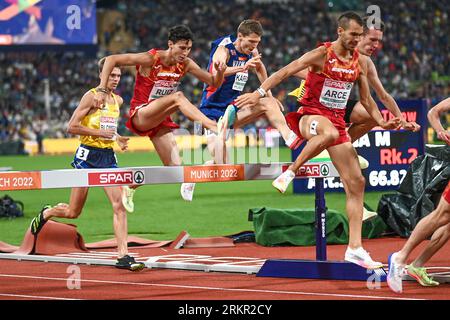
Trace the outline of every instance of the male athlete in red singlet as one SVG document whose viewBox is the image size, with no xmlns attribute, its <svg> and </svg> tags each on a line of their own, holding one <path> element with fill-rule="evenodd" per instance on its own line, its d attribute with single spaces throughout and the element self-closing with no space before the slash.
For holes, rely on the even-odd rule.
<svg viewBox="0 0 450 320">
<path fill-rule="evenodd" d="M 293 131 L 308 141 L 305 147 L 296 160 L 273 184 L 279 191 L 284 192 L 300 167 L 307 161 L 327 149 L 344 185 L 346 193 L 346 206 L 349 223 L 349 244 L 345 254 L 345 260 L 355 263 L 367 268 L 380 268 L 382 264 L 372 260 L 369 254 L 363 249 L 361 236 L 365 180 L 361 173 L 356 152 L 345 129 L 344 112 L 354 82 L 358 80 L 360 91 L 360 100 L 363 105 L 380 126 L 386 129 L 394 128 L 399 125 L 401 119 L 395 118 L 386 123 L 370 95 L 366 76 L 367 68 L 367 62 L 365 57 L 361 57 L 356 49 L 363 33 L 363 22 L 361 17 L 353 12 L 347 12 L 338 18 L 338 39 L 332 43 L 326 43 L 300 57 L 272 75 L 254 92 L 237 98 L 237 107 L 252 106 L 269 90 L 280 83 L 285 79 L 304 69 L 309 68 L 306 84 L 306 91 L 304 98 L 300 101 L 301 107 L 298 112 L 287 116 L 288 123 Z"/>
<path fill-rule="evenodd" d="M 391 290 L 397 293 L 402 293 L 402 280 L 405 268 L 408 274 L 419 282 L 422 286 L 435 286 L 440 284 L 428 276 L 426 270 L 423 266 L 433 255 L 447 243 L 450 236 L 450 180 L 447 185 L 435 210 L 418 222 L 411 235 L 401 250 L 390 255 L 388 260 L 389 262 L 389 270 L 387 278 L 387 283 Z M 450 98 L 447 98 L 429 110 L 428 115 L 429 122 L 436 131 L 440 139 L 450 146 L 450 132 L 441 125 L 440 120 L 440 116 L 450 111 Z M 420 244 L 431 236 L 431 239 L 423 251 L 410 265 L 406 266 L 407 261 L 413 250 Z"/>
<path fill-rule="evenodd" d="M 401 127 L 406 130 L 416 132 L 420 130 L 420 125 L 413 121 L 407 121 L 403 116 L 395 100 L 385 89 L 379 78 L 375 65 L 371 59 L 367 59 L 368 63 L 367 77 L 369 85 L 373 89 L 384 106 L 395 116 L 401 118 Z M 370 116 L 360 102 L 353 100 L 348 100 L 345 110 L 345 122 L 351 124 L 347 131 L 352 141 L 355 141 L 378 125 Z M 374 21 L 371 17 L 367 16 L 363 18 L 363 26 L 364 34 L 357 47 L 359 54 L 369 57 L 376 51 L 382 42 L 385 25 L 380 19 Z M 307 76 L 307 70 L 303 70 L 294 75 L 305 80 Z"/>
<path fill-rule="evenodd" d="M 122 54 L 107 56 L 98 91 L 103 89 L 109 74 L 114 67 L 121 66 L 136 66 L 136 83 L 129 113 L 130 117 L 126 125 L 133 132 L 142 136 L 149 136 L 163 164 L 167 166 L 181 166 L 181 160 L 172 129 L 180 127 L 171 120 L 170 115 L 180 110 L 189 120 L 199 122 L 206 128 L 217 133 L 217 123 L 207 117 L 181 93 L 176 91 L 181 79 L 188 72 L 201 81 L 217 88 L 223 82 L 226 65 L 222 63 L 216 63 L 214 66 L 217 71 L 214 75 L 202 69 L 188 56 L 191 50 L 193 35 L 189 28 L 185 26 L 175 26 L 169 30 L 168 43 L 168 49 L 164 50 L 151 49 L 147 52 L 132 54 Z M 133 189 L 126 187 L 124 202 L 125 207 L 132 207 Z M 95 98 L 98 105 L 104 102 L 104 94 L 100 94 Z M 191 184 L 183 184 L 181 189 L 193 190 Z"/>
</svg>

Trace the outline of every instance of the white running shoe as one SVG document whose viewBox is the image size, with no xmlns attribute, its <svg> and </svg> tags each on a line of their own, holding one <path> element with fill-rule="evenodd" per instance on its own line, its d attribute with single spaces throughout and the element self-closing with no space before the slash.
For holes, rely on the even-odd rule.
<svg viewBox="0 0 450 320">
<path fill-rule="evenodd" d="M 295 174 L 291 169 L 290 171 L 289 169 L 284 172 L 272 182 L 272 186 L 276 188 L 279 192 L 284 193 L 287 189 L 292 180 L 295 178 Z"/>
<path fill-rule="evenodd" d="M 349 247 L 347 247 L 344 260 L 350 262 L 354 263 L 364 268 L 369 269 L 375 269 L 382 268 L 383 264 L 380 262 L 373 261 L 368 252 L 361 247 L 360 247 L 356 249 L 352 249 Z"/>
<path fill-rule="evenodd" d="M 227 120 L 222 115 L 217 122 L 217 127 L 218 129 L 217 136 L 223 140 L 224 141 L 226 141 L 228 139 Z"/>
<path fill-rule="evenodd" d="M 364 206 L 363 208 L 363 222 L 367 220 L 369 220 L 377 216 L 377 212 L 367 210 Z"/>
<path fill-rule="evenodd" d="M 405 272 L 405 267 L 397 263 L 396 263 L 395 259 L 398 252 L 397 252 L 390 255 L 388 261 L 389 268 L 387 276 L 387 283 L 389 287 L 393 292 L 398 293 L 402 293 L 402 279 Z"/>
<path fill-rule="evenodd" d="M 194 183 L 182 183 L 181 186 L 180 191 L 182 198 L 186 201 L 192 201 L 195 187 L 196 184 Z M 214 164 L 214 160 L 209 160 L 205 162 L 204 165 L 212 165 Z"/>
<path fill-rule="evenodd" d="M 186 201 L 192 201 L 195 187 L 196 184 L 194 183 L 182 183 L 181 186 L 180 190 L 182 198 Z"/>
<path fill-rule="evenodd" d="M 127 186 L 122 186 L 122 203 L 126 210 L 131 213 L 134 211 L 134 204 L 133 199 L 136 189 L 131 188 Z"/>
</svg>

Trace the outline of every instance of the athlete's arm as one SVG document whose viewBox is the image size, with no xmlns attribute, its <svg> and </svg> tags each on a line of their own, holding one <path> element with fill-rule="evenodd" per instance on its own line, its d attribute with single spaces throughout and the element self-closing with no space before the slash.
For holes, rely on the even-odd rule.
<svg viewBox="0 0 450 320">
<path fill-rule="evenodd" d="M 82 98 L 78 106 L 75 110 L 68 124 L 67 132 L 74 135 L 91 136 L 102 137 L 108 139 L 112 139 L 115 134 L 115 130 L 106 130 L 94 129 L 83 126 L 81 123 L 84 117 L 89 114 L 90 111 L 94 109 L 94 94 L 91 92 L 87 92 Z"/>
<path fill-rule="evenodd" d="M 266 91 L 266 92 L 281 83 L 282 81 L 298 72 L 307 68 L 310 66 L 315 66 L 320 69 L 323 65 L 324 58 L 326 53 L 325 47 L 322 46 L 311 51 L 306 53 L 301 57 L 282 68 L 273 74 L 262 83 L 260 88 Z M 239 108 L 247 106 L 253 106 L 257 104 L 259 100 L 262 96 L 257 90 L 252 93 L 244 94 L 237 98 L 236 102 Z"/>
<path fill-rule="evenodd" d="M 100 78 L 101 78 L 99 88 L 106 88 L 109 76 L 112 71 L 114 67 L 123 66 L 133 66 L 137 65 L 146 66 L 153 66 L 154 62 L 154 56 L 149 54 L 148 52 L 144 52 L 140 53 L 131 53 L 112 55 L 106 57 Z M 97 92 L 94 99 L 94 107 L 100 108 L 104 102 L 106 97 L 106 93 L 98 91 Z"/>
<path fill-rule="evenodd" d="M 103 70 L 101 76 L 100 88 L 106 88 L 107 81 L 110 74 L 115 67 L 126 66 L 134 66 L 138 65 L 145 66 L 153 66 L 155 61 L 154 56 L 145 51 L 141 53 L 130 53 L 111 55 L 106 58 L 104 63 Z"/>
<path fill-rule="evenodd" d="M 261 59 L 261 54 L 259 53 L 257 49 L 256 49 L 251 53 L 253 54 L 253 58 L 249 60 L 256 59 L 255 61 L 257 62 L 254 68 L 253 69 L 255 72 L 261 84 L 268 78 L 268 75 L 267 70 L 264 64 Z M 266 92 L 269 97 L 272 97 L 272 94 L 270 90 Z"/>
<path fill-rule="evenodd" d="M 119 108 L 123 105 L 123 101 L 124 102 L 122 97 L 117 95 L 116 95 L 118 106 L 119 104 Z"/>
<path fill-rule="evenodd" d="M 216 50 L 213 56 L 212 63 L 222 63 L 226 65 L 227 64 L 229 59 L 229 55 L 228 51 L 225 46 L 219 46 Z M 239 66 L 237 67 L 227 67 L 224 76 L 225 77 L 236 74 L 237 73 L 246 71 L 245 67 L 243 66 Z M 217 72 L 218 71 L 214 69 L 213 67 L 211 71 L 214 76 Z"/>
<path fill-rule="evenodd" d="M 262 62 L 260 61 L 261 55 L 257 54 L 247 61 L 245 65 L 232 67 L 227 66 L 224 76 L 227 77 L 236 74 L 240 72 L 245 72 L 249 70 L 255 71 L 256 67 Z M 219 46 L 214 53 L 212 61 L 215 63 L 219 62 L 222 63 L 227 64 L 229 59 L 229 52 L 225 46 Z M 213 76 L 217 71 L 213 68 L 212 72 Z"/>
<path fill-rule="evenodd" d="M 400 118 L 402 122 L 402 127 L 407 130 L 415 132 L 420 130 L 420 126 L 415 122 L 407 122 L 404 118 L 396 102 L 392 96 L 386 91 L 380 80 L 375 66 L 372 60 L 368 58 L 367 63 L 368 69 L 367 76 L 370 87 L 372 87 L 380 100 L 393 115 Z"/>
<path fill-rule="evenodd" d="M 436 132 L 439 139 L 443 141 L 448 145 L 450 145 L 450 132 L 443 127 L 440 121 L 440 116 L 445 112 L 450 111 L 450 97 L 437 104 L 437 105 L 430 109 L 427 115 L 429 121 L 433 128 Z"/>
<path fill-rule="evenodd" d="M 214 63 L 214 68 L 216 72 L 212 74 L 200 68 L 197 63 L 191 59 L 187 58 L 188 60 L 186 64 L 186 72 L 191 74 L 201 81 L 209 85 L 214 87 L 218 87 L 222 84 L 227 67 L 222 61 L 218 61 Z"/>
<path fill-rule="evenodd" d="M 124 151 L 128 149 L 128 140 L 131 138 L 127 137 L 124 137 L 116 133 L 116 141 L 121 150 Z M 123 98 L 117 95 L 116 94 L 117 100 L 117 102 L 120 108 L 123 104 Z"/>
<path fill-rule="evenodd" d="M 295 74 L 293 75 L 296 77 L 302 79 L 306 79 L 307 77 L 308 71 L 309 70 L 305 69 L 303 70 L 302 70 L 298 72 Z"/>
<path fill-rule="evenodd" d="M 371 96 L 367 78 L 367 62 L 365 58 L 361 55 L 359 62 L 360 74 L 359 72 L 358 82 L 360 94 L 360 101 L 363 106 L 372 118 L 376 121 L 378 125 L 385 129 L 395 129 L 399 127 L 401 119 L 397 118 L 392 119 L 387 122 L 384 120 L 375 102 Z"/>
</svg>

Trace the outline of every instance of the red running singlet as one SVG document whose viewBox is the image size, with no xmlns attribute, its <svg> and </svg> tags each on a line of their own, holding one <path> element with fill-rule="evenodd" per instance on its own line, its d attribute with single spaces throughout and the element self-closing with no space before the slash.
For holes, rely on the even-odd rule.
<svg viewBox="0 0 450 320">
<path fill-rule="evenodd" d="M 173 66 L 167 66 L 163 65 L 156 49 L 152 49 L 147 52 L 155 57 L 155 62 L 152 68 L 151 68 L 149 76 L 142 76 L 139 71 L 141 67 L 140 65 L 136 65 L 136 77 L 133 97 L 130 103 L 129 118 L 126 125 L 129 130 L 141 136 L 146 136 L 153 137 L 161 128 L 166 127 L 173 129 L 180 128 L 177 124 L 173 122 L 169 116 L 157 126 L 145 132 L 137 130 L 132 123 L 132 118 L 140 108 L 148 106 L 152 102 L 157 99 L 174 93 L 177 91 L 181 79 L 185 74 L 185 65 L 182 63 L 178 63 Z"/>
</svg>

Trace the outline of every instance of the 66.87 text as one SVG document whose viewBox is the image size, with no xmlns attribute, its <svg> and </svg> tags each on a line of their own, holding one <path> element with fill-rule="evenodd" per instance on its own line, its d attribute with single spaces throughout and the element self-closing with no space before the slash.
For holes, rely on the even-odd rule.
<svg viewBox="0 0 450 320">
<path fill-rule="evenodd" d="M 398 186 L 403 180 L 406 175 L 407 171 L 405 170 L 392 170 L 388 171 L 384 170 L 379 170 L 381 171 L 371 171 L 369 175 L 369 181 L 370 185 L 375 187 L 378 186 Z"/>
</svg>

